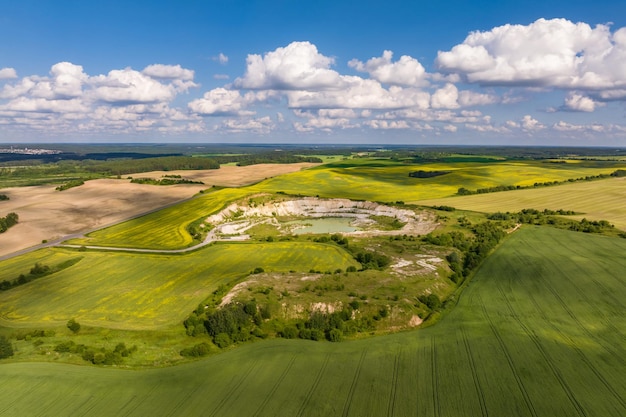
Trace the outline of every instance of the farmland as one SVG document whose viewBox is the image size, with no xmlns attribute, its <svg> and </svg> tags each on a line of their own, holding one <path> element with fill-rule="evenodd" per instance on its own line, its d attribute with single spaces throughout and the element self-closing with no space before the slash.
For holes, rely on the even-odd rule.
<svg viewBox="0 0 626 417">
<path fill-rule="evenodd" d="M 428 153 L 422 158 L 374 152 L 349 155 L 320 154 L 327 163 L 306 169 L 280 168 L 284 175 L 263 179 L 270 166 L 226 167 L 236 188 L 209 187 L 176 191 L 196 196 L 151 212 L 64 242 L 75 246 L 52 245 L 1 261 L 0 322 L 0 338 L 9 340 L 16 352 L 0 364 L 6 387 L 0 394 L 0 415 L 355 415 L 393 415 L 472 416 L 480 415 L 581 416 L 621 416 L 626 413 L 623 310 L 626 239 L 519 224 L 515 220 L 486 214 L 531 208 L 575 211 L 566 217 L 608 220 L 622 230 L 593 231 L 619 237 L 626 228 L 624 179 L 603 177 L 626 166 L 624 161 L 603 158 L 533 159 Z M 360 216 L 354 232 L 295 233 L 293 224 L 307 225 L 313 212 L 331 222 L 345 215 Z M 460 187 L 471 190 L 504 186 L 529 188 L 467 196 L 456 195 Z M 96 181 L 59 193 L 77 201 L 86 190 L 96 198 Z M 219 176 L 220 168 L 209 171 L 186 171 L 183 177 L 201 181 Z M 1 203 L 23 207 L 27 191 L 8 190 L 10 200 Z M 237 327 L 215 331 L 211 320 L 232 320 L 239 313 Z M 131 355 L 103 358 L 121 345 L 130 348 Z M 137 174 L 136 178 L 177 175 L 177 171 Z M 203 240 L 210 229 L 211 244 L 183 252 Z M 125 180 L 105 179 L 113 189 Z M 72 330 L 70 322 L 80 322 L 80 329 Z"/>
<path fill-rule="evenodd" d="M 126 247 L 130 248 L 135 247 L 154 249 L 177 249 L 193 245 L 194 241 L 188 230 L 189 225 L 195 221 L 201 220 L 205 216 L 220 209 L 230 201 L 243 196 L 250 192 L 245 189 L 232 188 L 206 193 L 183 203 L 104 229 L 91 233 L 88 238 L 81 238 L 67 241 L 72 244 Z"/>
<path fill-rule="evenodd" d="M 307 271 L 321 266 L 345 269 L 355 263 L 348 254 L 332 246 L 307 242 L 281 243 L 270 244 L 221 244 L 183 255 L 168 255 L 96 252 L 79 252 L 75 250 L 55 248 L 45 249 L 4 262 L 0 280 L 12 279 L 29 270 L 35 261 L 52 266 L 70 259 L 81 259 L 77 263 L 57 273 L 5 292 L 0 293 L 0 314 L 2 325 L 14 327 L 61 326 L 71 317 L 88 326 L 136 330 L 166 328 L 177 324 L 209 294 L 219 286 L 247 275 L 258 266 L 272 272 Z"/>
<path fill-rule="evenodd" d="M 476 416 L 481 415 L 582 416 L 589 415 L 620 416 L 626 413 L 623 340 L 626 330 L 621 317 L 625 288 L 620 272 L 626 268 L 624 240 L 545 228 L 525 227 L 510 236 L 484 264 L 453 309 L 437 325 L 421 330 L 338 344 L 280 340 L 251 344 L 196 362 L 171 368 L 131 371 L 53 364 L 19 363 L 1 365 L 5 384 L 0 397 L 0 409 L 4 414 L 21 415 L 147 415 L 396 415 Z"/>
<path fill-rule="evenodd" d="M 355 159 L 325 164 L 315 168 L 270 179 L 258 185 L 256 189 L 266 191 L 282 191 L 293 194 L 317 195 L 328 198 L 342 198 L 363 199 L 373 201 L 393 201 L 416 202 L 421 200 L 450 197 L 455 195 L 461 186 L 471 190 L 502 185 L 531 186 L 536 183 L 552 182 L 610 173 L 617 169 L 626 166 L 625 162 L 605 161 L 570 161 L 566 163 L 551 163 L 543 161 L 494 160 L 488 163 L 480 162 L 465 162 L 460 158 L 461 162 L 439 162 L 415 163 L 380 158 L 378 159 Z M 428 178 L 411 178 L 408 173 L 419 170 L 430 171 L 449 171 L 449 174 Z"/>
<path fill-rule="evenodd" d="M 509 191 L 487 194 L 464 196 L 456 196 L 452 198 L 444 198 L 423 200 L 418 203 L 429 206 L 440 205 L 448 205 L 461 209 L 482 212 L 516 212 L 526 208 L 545 209 L 556 210 L 561 209 L 572 210 L 581 214 L 572 218 L 604 219 L 613 223 L 621 229 L 626 229 L 626 211 L 623 204 L 626 200 L 626 185 L 623 178 L 613 178 L 605 180 L 567 184 L 554 187 Z"/>
</svg>

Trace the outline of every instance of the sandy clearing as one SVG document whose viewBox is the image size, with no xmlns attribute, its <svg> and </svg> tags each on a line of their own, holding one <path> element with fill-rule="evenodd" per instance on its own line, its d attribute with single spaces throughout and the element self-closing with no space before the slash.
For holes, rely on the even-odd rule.
<svg viewBox="0 0 626 417">
<path fill-rule="evenodd" d="M 158 208 L 184 200 L 213 185 L 226 186 L 240 186 L 254 183 L 269 177 L 297 171 L 317 164 L 301 163 L 299 164 L 265 164 L 243 167 L 225 166 L 217 170 L 179 171 L 159 171 L 131 175 L 135 177 L 146 177 L 159 178 L 163 175 L 180 175 L 185 178 L 203 181 L 205 185 L 190 185 L 156 186 L 144 184 L 132 184 L 126 179 L 103 179 L 87 181 L 83 186 L 73 188 L 60 192 L 55 190 L 55 186 L 36 186 L 0 189 L 0 194 L 6 194 L 11 200 L 0 202 L 0 217 L 14 211 L 19 217 L 19 223 L 0 236 L 0 257 L 41 244 L 43 240 L 52 241 L 71 234 L 88 232 L 93 229 L 113 224 Z"/>
</svg>

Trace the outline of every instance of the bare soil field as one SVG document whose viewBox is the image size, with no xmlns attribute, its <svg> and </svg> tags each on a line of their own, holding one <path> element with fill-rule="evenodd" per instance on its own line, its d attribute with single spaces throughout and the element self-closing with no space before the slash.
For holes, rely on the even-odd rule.
<svg viewBox="0 0 626 417">
<path fill-rule="evenodd" d="M 11 200 L 0 202 L 0 217 L 14 211 L 19 217 L 19 223 L 0 236 L 0 256 L 7 255 L 42 243 L 43 240 L 52 241 L 72 234 L 81 233 L 107 225 L 113 224 L 138 215 L 191 197 L 200 191 L 214 185 L 231 187 L 251 184 L 270 177 L 300 170 L 317 164 L 301 163 L 299 164 L 265 164 L 242 167 L 232 166 L 224 166 L 217 170 L 181 171 L 158 171 L 131 175 L 135 178 L 145 177 L 160 178 L 164 175 L 180 175 L 185 178 L 203 182 L 203 185 L 186 185 L 158 186 L 142 184 L 132 184 L 126 179 L 103 179 L 87 181 L 84 185 L 60 192 L 55 190 L 55 186 L 37 186 L 1 189 L 0 194 L 6 194 Z"/>
</svg>

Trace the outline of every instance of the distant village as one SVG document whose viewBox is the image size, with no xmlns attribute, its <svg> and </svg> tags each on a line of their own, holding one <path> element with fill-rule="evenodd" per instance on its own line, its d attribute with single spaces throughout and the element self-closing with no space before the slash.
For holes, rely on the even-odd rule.
<svg viewBox="0 0 626 417">
<path fill-rule="evenodd" d="M 17 148 L 11 147 L 9 148 L 0 148 L 0 153 L 24 154 L 29 155 L 45 155 L 58 154 L 63 153 L 59 150 L 55 150 L 36 148 Z"/>
</svg>

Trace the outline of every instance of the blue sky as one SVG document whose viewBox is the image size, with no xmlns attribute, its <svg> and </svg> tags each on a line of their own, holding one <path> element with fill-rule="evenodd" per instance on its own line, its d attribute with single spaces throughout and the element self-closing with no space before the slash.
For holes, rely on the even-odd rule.
<svg viewBox="0 0 626 417">
<path fill-rule="evenodd" d="M 619 1 L 395 1 L 155 1 L 20 1 L 3 1 L 0 14 L 0 142 L 228 142 L 476 144 L 626 146 L 626 3 Z"/>
</svg>

